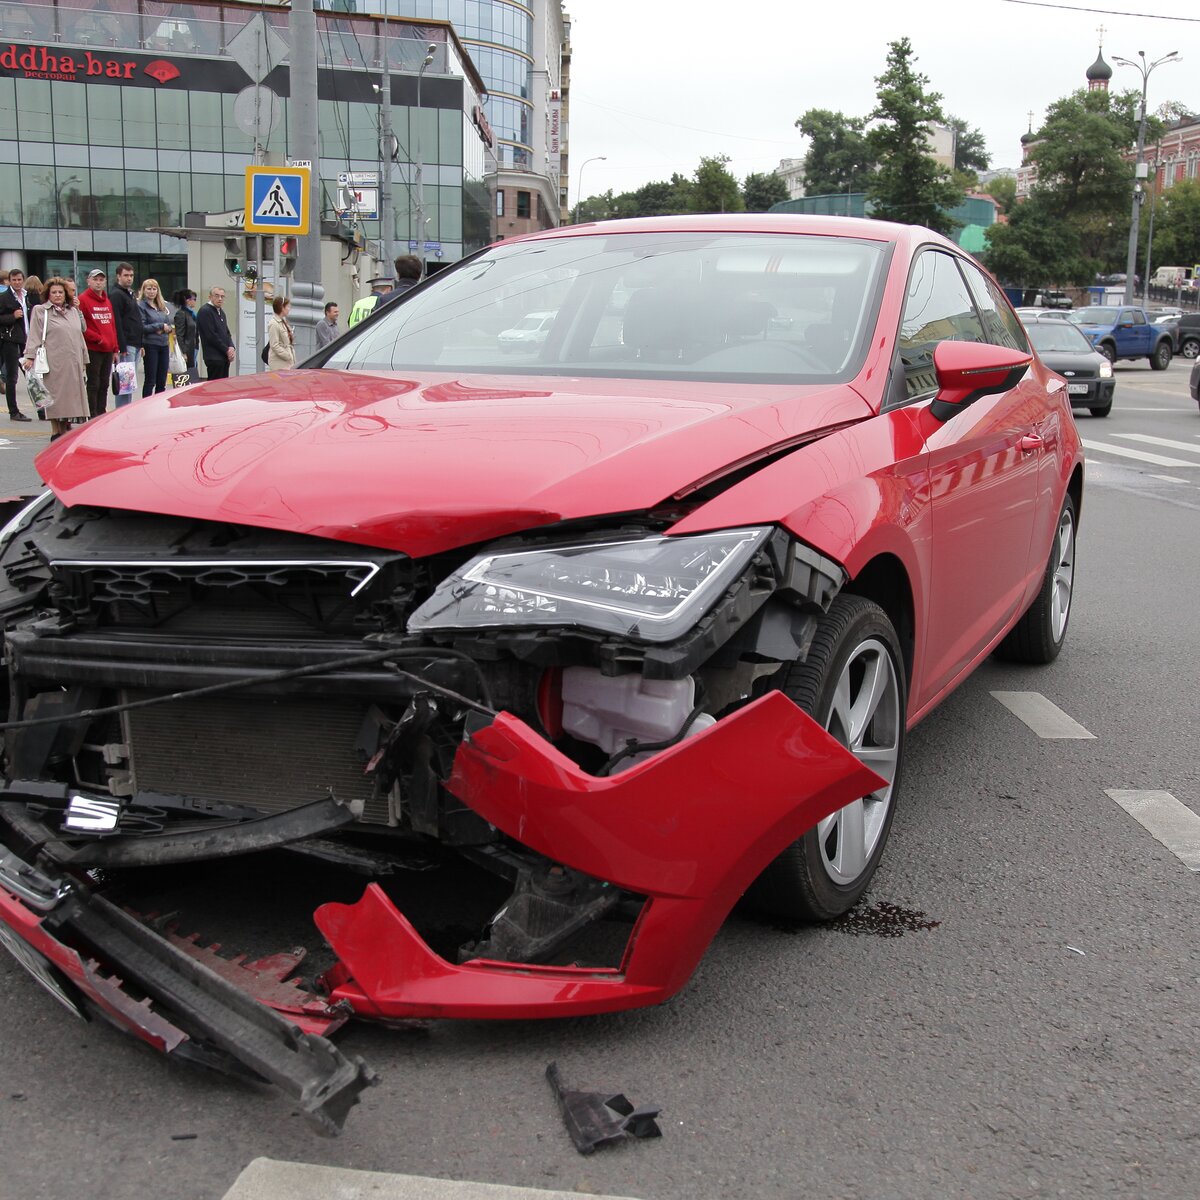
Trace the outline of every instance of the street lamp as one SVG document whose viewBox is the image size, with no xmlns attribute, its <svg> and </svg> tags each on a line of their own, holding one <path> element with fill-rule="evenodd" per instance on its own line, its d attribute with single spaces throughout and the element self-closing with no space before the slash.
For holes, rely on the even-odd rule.
<svg viewBox="0 0 1200 1200">
<path fill-rule="evenodd" d="M 577 178 L 577 200 L 575 208 L 575 213 L 576 221 L 578 220 L 580 207 L 583 198 L 582 191 L 582 178 L 584 169 L 591 161 L 607 161 L 606 156 L 593 156 L 583 162 L 580 166 Z"/>
<path fill-rule="evenodd" d="M 425 228 L 423 182 L 423 157 L 421 149 L 421 130 L 423 119 L 421 108 L 421 84 L 424 72 L 434 60 L 437 49 L 436 43 L 427 43 L 426 53 L 417 75 L 416 96 L 416 119 L 417 123 L 415 143 L 416 171 L 416 223 L 417 255 L 421 262 L 421 271 L 423 276 L 425 269 Z"/>
<path fill-rule="evenodd" d="M 1135 159 L 1135 178 L 1131 212 L 1131 223 L 1127 255 L 1124 304 L 1134 303 L 1135 278 L 1139 235 L 1140 208 L 1145 198 L 1144 182 L 1149 174 L 1143 160 L 1143 154 L 1146 128 L 1148 79 L 1153 70 L 1164 63 L 1182 61 L 1179 53 L 1174 51 L 1157 60 L 1147 63 L 1144 51 L 1138 50 L 1139 62 L 1114 56 L 1114 62 L 1136 68 L 1140 71 L 1143 81 Z"/>
</svg>

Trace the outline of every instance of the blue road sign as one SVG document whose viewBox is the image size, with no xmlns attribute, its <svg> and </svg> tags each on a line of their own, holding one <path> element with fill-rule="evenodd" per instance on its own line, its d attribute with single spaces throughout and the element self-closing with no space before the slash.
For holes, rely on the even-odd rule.
<svg viewBox="0 0 1200 1200">
<path fill-rule="evenodd" d="M 251 166 L 246 168 L 244 228 L 247 232 L 277 234 L 306 234 L 309 226 L 309 168 Z"/>
</svg>

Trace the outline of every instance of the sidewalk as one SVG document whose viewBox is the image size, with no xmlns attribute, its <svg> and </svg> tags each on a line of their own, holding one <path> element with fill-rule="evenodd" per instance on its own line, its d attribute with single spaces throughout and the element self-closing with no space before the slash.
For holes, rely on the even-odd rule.
<svg viewBox="0 0 1200 1200">
<path fill-rule="evenodd" d="M 492 1184 L 438 1179 L 407 1175 L 380 1173 L 258 1158 L 245 1168 L 222 1200 L 332 1200 L 445 1200 L 578 1200 L 580 1193 L 531 1189 Z M 589 1200 L 632 1200 L 627 1198 L 589 1194 Z"/>
</svg>

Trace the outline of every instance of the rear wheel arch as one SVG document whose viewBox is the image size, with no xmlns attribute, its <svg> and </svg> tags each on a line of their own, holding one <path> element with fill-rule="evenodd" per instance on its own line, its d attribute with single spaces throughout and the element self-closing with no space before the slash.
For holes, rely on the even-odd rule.
<svg viewBox="0 0 1200 1200">
<path fill-rule="evenodd" d="M 915 649 L 915 605 L 911 583 L 905 565 L 895 554 L 881 552 L 867 562 L 842 591 L 874 601 L 886 613 L 896 633 L 903 657 L 906 681 L 911 688 Z"/>
<path fill-rule="evenodd" d="M 1068 483 L 1067 490 L 1073 500 L 1076 525 L 1081 524 L 1083 491 L 1083 464 L 1076 464 Z"/>
</svg>

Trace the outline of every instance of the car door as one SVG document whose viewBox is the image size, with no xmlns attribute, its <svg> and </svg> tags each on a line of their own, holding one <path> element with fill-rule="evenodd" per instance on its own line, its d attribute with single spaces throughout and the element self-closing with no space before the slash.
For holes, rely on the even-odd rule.
<svg viewBox="0 0 1200 1200">
<path fill-rule="evenodd" d="M 1137 309 L 1124 308 L 1120 311 L 1118 330 L 1117 329 L 1119 353 L 1134 356 L 1148 356 L 1150 352 L 1150 327 L 1143 312 Z"/>
<path fill-rule="evenodd" d="M 1030 547 L 1038 487 L 1038 437 L 1034 427 L 1044 408 L 1038 387 L 1026 377 L 1010 391 L 981 398 L 943 422 L 930 409 L 937 390 L 932 358 L 937 342 L 950 339 L 997 343 L 1001 335 L 993 321 L 985 325 L 962 271 L 969 266 L 948 252 L 928 248 L 913 262 L 899 338 L 908 396 L 921 404 L 921 425 L 929 454 L 932 519 L 932 542 L 924 660 L 915 680 L 915 708 L 923 706 L 945 691 L 1003 630 L 1023 599 L 1029 574 Z"/>
</svg>

